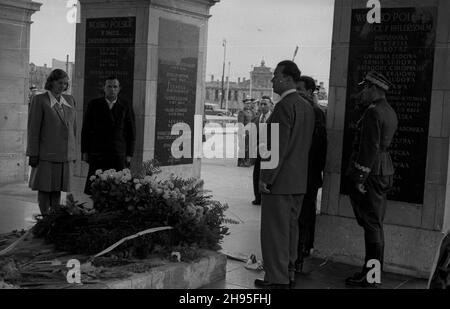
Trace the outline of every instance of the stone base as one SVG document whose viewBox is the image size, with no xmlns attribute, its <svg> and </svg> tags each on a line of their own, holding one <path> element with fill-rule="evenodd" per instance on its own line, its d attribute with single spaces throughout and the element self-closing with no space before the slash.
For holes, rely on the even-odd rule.
<svg viewBox="0 0 450 309">
<path fill-rule="evenodd" d="M 80 285 L 73 286 L 74 288 L 89 289 L 197 289 L 215 282 L 225 279 L 227 258 L 225 255 L 211 251 L 208 255 L 197 262 L 191 263 L 172 263 L 157 267 L 145 273 L 137 274 L 125 279 L 104 281 L 98 284 Z"/>
<path fill-rule="evenodd" d="M 401 274 L 420 278 L 428 278 L 430 274 L 436 254 L 443 236 L 441 232 L 384 224 L 385 240 L 385 260 L 384 271 Z M 362 228 L 358 225 L 355 219 L 343 217 L 324 215 L 317 216 L 315 244 L 315 254 L 323 258 L 327 258 L 339 262 L 355 265 L 362 265 L 364 260 L 364 236 Z"/>
<path fill-rule="evenodd" d="M 137 259 L 128 264 L 116 266 L 94 266 L 88 261 L 89 257 L 85 255 L 67 254 L 56 251 L 52 244 L 46 244 L 44 240 L 35 238 L 29 235 L 26 239 L 18 242 L 13 250 L 0 257 L 0 286 L 18 288 L 61 289 L 183 289 L 193 289 L 200 288 L 225 279 L 227 259 L 226 255 L 214 251 L 199 249 L 199 258 L 193 262 L 172 262 L 154 254 L 143 260 Z M 65 264 L 74 258 L 81 262 L 81 284 L 67 282 Z M 8 233 L 0 236 L 1 239 L 8 241 L 0 248 L 3 249 L 19 239 L 16 233 Z M 51 276 L 52 280 L 38 279 L 42 276 L 47 279 L 46 272 Z M 59 261 L 55 265 L 47 263 L 50 261 Z M 23 271 L 27 272 L 28 277 L 22 277 Z M 26 261 L 27 269 L 21 268 Z M 9 268 L 10 259 L 14 260 Z M 41 255 L 45 255 L 45 263 Z M 4 284 L 2 275 L 6 278 Z"/>
</svg>

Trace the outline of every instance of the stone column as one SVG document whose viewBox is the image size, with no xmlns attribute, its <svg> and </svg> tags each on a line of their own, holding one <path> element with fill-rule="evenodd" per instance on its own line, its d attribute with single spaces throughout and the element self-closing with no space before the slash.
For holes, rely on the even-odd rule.
<svg viewBox="0 0 450 309">
<path fill-rule="evenodd" d="M 26 0 L 0 0 L 0 172 L 0 183 L 5 183 L 25 180 L 27 172 L 26 157 L 25 158 L 28 108 L 30 36 L 31 15 L 40 9 L 41 4 Z"/>
<path fill-rule="evenodd" d="M 327 121 L 329 146 L 321 208 L 322 212 L 316 227 L 316 244 L 319 254 L 340 261 L 361 265 L 364 257 L 363 230 L 356 223 L 348 196 L 344 194 L 342 173 L 348 160 L 351 130 L 351 95 L 355 90 L 355 80 L 363 78 L 364 72 L 374 69 L 390 76 L 395 86 L 388 99 L 399 115 L 399 131 L 395 138 L 392 153 L 396 170 L 395 186 L 388 202 L 385 223 L 385 270 L 421 277 L 429 275 L 437 248 L 444 232 L 450 228 L 450 176 L 449 172 L 450 66 L 450 21 L 447 16 L 450 9 L 450 2 L 445 0 L 420 1 L 416 0 L 381 0 L 382 19 L 380 24 L 369 25 L 364 16 L 370 10 L 365 7 L 365 1 L 337 0 L 335 6 L 329 98 Z M 358 52 L 369 46 L 369 52 Z"/>
<path fill-rule="evenodd" d="M 207 24 L 210 8 L 218 0 L 189 0 L 185 1 L 141 0 L 81 0 L 81 23 L 77 24 L 74 91 L 73 93 L 78 104 L 78 119 L 82 119 L 83 108 L 94 95 L 87 95 L 87 91 L 93 93 L 91 88 L 99 86 L 91 84 L 97 74 L 97 85 L 108 70 L 122 79 L 122 85 L 126 80 L 126 87 L 121 90 L 128 101 L 131 97 L 136 117 L 137 141 L 135 155 L 132 164 L 133 169 L 143 161 L 155 158 L 155 154 L 161 153 L 155 135 L 157 124 L 156 114 L 161 112 L 164 104 L 163 91 L 158 92 L 158 81 L 162 78 L 167 79 L 167 74 L 162 70 L 158 72 L 165 60 L 176 59 L 184 61 L 188 69 L 192 60 L 196 69 L 190 76 L 196 78 L 194 90 L 186 104 L 196 114 L 202 114 L 205 94 L 205 85 Z M 127 46 L 128 52 L 120 60 L 104 65 L 90 56 L 87 60 L 88 44 L 94 42 L 91 38 L 97 27 L 117 27 L 111 32 L 103 32 L 112 37 L 119 36 L 122 42 L 133 42 Z M 200 177 L 200 159 L 194 159 L 188 163 L 173 165 L 169 163 L 163 169 L 164 174 L 173 173 L 185 177 Z M 77 191 L 81 191 L 89 167 L 84 162 L 77 165 L 76 173 L 79 181 Z M 186 39 L 180 38 L 177 48 L 170 39 L 183 31 L 196 38 L 196 42 L 186 44 Z M 185 121 L 190 124 L 195 118 L 190 114 Z M 180 30 L 168 35 L 167 29 L 171 28 Z M 112 24 L 107 22 L 115 20 L 119 22 Z M 129 40 L 134 32 L 134 40 Z M 130 64 L 134 56 L 134 66 Z M 118 27 L 121 21 L 127 22 Z M 112 46 L 114 51 L 119 46 Z M 97 20 L 98 24 L 90 23 Z M 123 25 L 129 27 L 120 29 Z M 192 49 L 197 51 L 192 55 Z M 100 68 L 96 71 L 91 68 Z"/>
</svg>

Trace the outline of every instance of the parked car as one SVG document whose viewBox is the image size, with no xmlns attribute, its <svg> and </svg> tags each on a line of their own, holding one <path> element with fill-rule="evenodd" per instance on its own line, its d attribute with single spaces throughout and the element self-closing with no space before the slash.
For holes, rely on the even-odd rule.
<svg viewBox="0 0 450 309">
<path fill-rule="evenodd" d="M 205 115 L 224 116 L 231 116 L 231 113 L 226 111 L 225 109 L 220 109 L 218 105 L 217 104 L 209 103 L 205 103 L 204 109 L 205 113 Z"/>
</svg>

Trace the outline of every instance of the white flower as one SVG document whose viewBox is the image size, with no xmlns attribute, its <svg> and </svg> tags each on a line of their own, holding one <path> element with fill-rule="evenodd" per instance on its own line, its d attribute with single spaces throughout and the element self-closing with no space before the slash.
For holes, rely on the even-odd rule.
<svg viewBox="0 0 450 309">
<path fill-rule="evenodd" d="M 141 183 L 140 182 L 140 180 L 136 178 L 133 180 L 134 185 L 135 184 Z"/>
<path fill-rule="evenodd" d="M 142 185 L 138 183 L 139 184 L 135 184 L 135 189 L 138 190 L 142 187 Z"/>
<path fill-rule="evenodd" d="M 90 181 L 94 181 L 97 177 L 98 176 L 93 175 L 90 177 Z"/>
<path fill-rule="evenodd" d="M 154 181 L 153 180 L 151 176 L 145 176 L 143 180 L 141 181 L 146 184 L 150 184 Z"/>
<path fill-rule="evenodd" d="M 102 170 L 100 169 L 98 169 L 95 171 L 95 175 L 100 176 L 98 175 L 102 174 Z"/>
<path fill-rule="evenodd" d="M 194 205 L 191 203 L 189 203 L 186 207 L 186 211 L 189 216 L 195 216 L 197 212 Z"/>
<path fill-rule="evenodd" d="M 108 176 L 107 174 L 102 174 L 99 176 L 102 181 L 106 181 Z"/>
<path fill-rule="evenodd" d="M 113 174 L 114 178 L 118 179 L 122 179 L 124 175 L 120 170 L 119 172 L 117 172 Z"/>
<path fill-rule="evenodd" d="M 115 169 L 110 169 L 104 172 L 110 177 L 114 177 L 113 176 L 116 171 Z"/>
<path fill-rule="evenodd" d="M 164 191 L 163 198 L 166 200 L 170 198 L 170 193 L 168 191 Z"/>
</svg>

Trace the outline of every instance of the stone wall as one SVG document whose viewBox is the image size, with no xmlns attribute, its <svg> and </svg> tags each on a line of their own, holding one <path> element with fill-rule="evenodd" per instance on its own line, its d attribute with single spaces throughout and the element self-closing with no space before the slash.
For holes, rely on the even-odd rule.
<svg viewBox="0 0 450 309">
<path fill-rule="evenodd" d="M 442 233 L 450 228 L 449 183 L 450 185 L 448 168 L 449 152 L 450 82 L 450 21 L 447 16 L 450 9 L 450 2 L 445 0 L 420 1 L 416 0 L 386 0 L 381 2 L 382 8 L 429 7 L 437 7 L 437 24 L 431 104 L 428 139 L 428 152 L 426 164 L 424 199 L 423 205 L 389 201 L 385 220 L 386 254 L 386 270 L 426 277 L 432 264 Z M 351 86 L 347 84 L 349 60 L 351 19 L 353 9 L 365 8 L 366 1 L 336 0 L 335 5 L 329 97 L 327 121 L 329 150 L 326 166 L 320 218 L 316 227 L 317 239 L 316 246 L 321 254 L 341 261 L 359 264 L 363 261 L 363 231 L 356 223 L 348 196 L 340 194 L 344 131 L 347 96 L 347 88 Z"/>
<path fill-rule="evenodd" d="M 25 180 L 28 169 L 25 155 L 27 136 L 28 99 L 29 77 L 29 59 L 31 15 L 39 10 L 40 4 L 27 0 L 0 0 L 0 116 L 0 183 L 5 183 Z"/>
<path fill-rule="evenodd" d="M 73 93 L 77 102 L 82 102 L 83 98 L 85 71 L 85 44 L 86 18 L 125 17 L 136 17 L 135 62 L 133 88 L 133 106 L 136 116 L 137 141 L 135 155 L 132 164 L 132 168 L 136 168 L 141 162 L 154 158 L 155 150 L 155 137 L 158 71 L 159 25 L 161 18 L 197 26 L 200 32 L 199 40 L 198 65 L 195 110 L 195 114 L 202 114 L 205 95 L 206 46 L 209 12 L 210 7 L 217 1 L 208 0 L 198 1 L 145 1 L 141 0 L 131 1 L 117 0 L 113 1 L 81 0 L 81 23 L 77 24 L 76 45 L 76 62 L 74 88 Z M 200 177 L 200 159 L 194 159 L 193 164 L 170 166 L 163 168 L 163 173 L 168 174 L 172 172 L 183 177 Z M 76 190 L 80 192 L 88 170 L 88 165 L 79 160 L 75 171 L 78 184 Z M 78 104 L 78 119 L 83 119 L 83 104 Z M 78 146 L 81 139 L 78 138 Z"/>
</svg>

